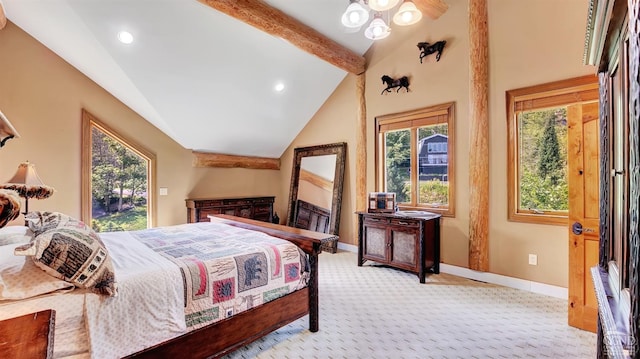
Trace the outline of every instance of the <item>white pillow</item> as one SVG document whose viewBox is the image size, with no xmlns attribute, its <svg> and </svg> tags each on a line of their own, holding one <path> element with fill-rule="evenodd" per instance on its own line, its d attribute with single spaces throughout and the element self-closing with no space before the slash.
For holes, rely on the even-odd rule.
<svg viewBox="0 0 640 359">
<path fill-rule="evenodd" d="M 25 226 L 7 226 L 0 229 L 0 246 L 3 246 L 15 243 L 28 243 L 33 236 L 33 232 L 29 228 Z"/>
<path fill-rule="evenodd" d="M 67 282 L 53 277 L 49 275 L 35 265 L 31 259 L 23 256 L 15 256 L 14 253 L 15 248 L 23 244 L 22 242 L 3 246 L 0 246 L 0 301 L 5 300 L 15 300 L 28 298 L 48 293 L 67 288 L 74 288 L 73 284 Z"/>
</svg>

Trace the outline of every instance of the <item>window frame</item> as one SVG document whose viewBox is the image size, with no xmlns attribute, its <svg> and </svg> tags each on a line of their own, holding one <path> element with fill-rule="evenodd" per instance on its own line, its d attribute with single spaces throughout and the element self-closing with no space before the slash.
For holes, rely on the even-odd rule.
<svg viewBox="0 0 640 359">
<path fill-rule="evenodd" d="M 507 179 L 508 191 L 507 196 L 509 221 L 541 224 L 560 225 L 568 225 L 568 212 L 565 214 L 559 211 L 537 211 L 519 208 L 519 177 L 518 134 L 517 117 L 520 112 L 538 110 L 589 102 L 598 101 L 599 97 L 598 78 L 592 75 L 574 78 L 506 91 L 507 135 Z"/>
<path fill-rule="evenodd" d="M 629 318 L 631 309 L 630 278 L 630 216 L 629 209 L 630 192 L 630 142 L 629 138 L 630 130 L 629 107 L 630 90 L 629 77 L 629 38 L 628 25 L 625 20 L 623 35 L 619 38 L 612 54 L 607 71 L 607 79 L 609 90 L 607 94 L 608 110 L 608 127 L 609 131 L 608 146 L 608 161 L 611 177 L 608 189 L 608 209 L 609 215 L 608 232 L 608 252 L 606 256 L 607 260 L 609 281 L 614 299 L 619 303 L 618 307 L 623 318 Z M 622 158 L 622 169 L 615 164 L 616 146 L 620 146 Z M 620 186 L 620 192 L 616 193 L 618 175 L 622 176 Z M 615 206 L 620 206 L 621 212 L 617 213 Z M 617 104 L 620 111 L 616 111 Z M 615 218 L 618 214 L 622 218 Z M 618 82 L 616 87 L 616 77 Z M 621 195 L 619 199 L 617 194 Z"/>
<path fill-rule="evenodd" d="M 408 204 L 397 203 L 400 210 L 423 210 L 438 213 L 447 217 L 455 217 L 455 101 L 419 109 L 375 117 L 375 187 L 377 191 L 383 192 L 385 187 L 385 172 L 384 133 L 390 130 L 411 130 L 411 139 L 410 145 L 412 149 L 411 154 L 412 171 L 411 176 L 412 190 L 410 194 L 412 201 Z M 416 191 L 419 187 L 418 173 L 417 128 L 436 124 L 447 124 L 447 179 L 449 183 L 448 202 L 447 207 L 426 205 L 417 203 Z M 394 128 L 385 130 L 384 127 L 390 125 Z M 408 126 L 403 127 L 404 123 Z"/>
<path fill-rule="evenodd" d="M 91 226 L 92 216 L 92 187 L 91 183 L 92 177 L 92 129 L 96 128 L 116 140 L 128 149 L 132 151 L 147 161 L 147 228 L 151 228 L 155 226 L 157 215 L 157 192 L 155 188 L 156 178 L 156 155 L 135 141 L 117 132 L 89 112 L 83 109 L 82 114 L 81 165 L 81 220 Z"/>
</svg>

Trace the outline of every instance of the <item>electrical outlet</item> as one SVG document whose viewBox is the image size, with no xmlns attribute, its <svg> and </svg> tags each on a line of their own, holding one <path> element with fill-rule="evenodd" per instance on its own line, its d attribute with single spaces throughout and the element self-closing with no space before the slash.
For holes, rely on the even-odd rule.
<svg viewBox="0 0 640 359">
<path fill-rule="evenodd" d="M 537 255 L 533 254 L 529 254 L 528 261 L 529 265 L 537 265 Z"/>
</svg>

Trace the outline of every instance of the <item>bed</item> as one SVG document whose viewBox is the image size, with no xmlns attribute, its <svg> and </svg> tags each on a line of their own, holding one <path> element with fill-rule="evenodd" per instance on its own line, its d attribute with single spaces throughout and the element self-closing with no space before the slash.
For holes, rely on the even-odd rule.
<svg viewBox="0 0 640 359">
<path fill-rule="evenodd" d="M 228 266 L 218 265 L 213 270 L 199 262 L 182 268 L 173 260 L 172 253 L 147 257 L 139 253 L 148 251 L 156 244 L 160 249 L 170 247 L 175 249 L 177 245 L 165 246 L 166 238 L 151 231 L 127 232 L 100 235 L 109 250 L 114 249 L 113 258 L 118 296 L 113 299 L 107 296 L 95 294 L 95 290 L 61 287 L 54 292 L 25 299 L 0 301 L 0 320 L 45 309 L 56 309 L 54 357 L 82 358 L 87 357 L 132 357 L 145 358 L 174 357 L 220 357 L 267 334 L 276 329 L 308 314 L 310 332 L 318 331 L 317 259 L 325 234 L 224 215 L 217 215 L 211 219 L 212 223 L 192 224 L 199 226 L 223 226 L 225 231 L 239 237 L 246 230 L 254 237 L 265 237 L 271 249 L 275 246 L 287 248 L 282 254 L 262 256 L 258 263 L 267 261 L 271 264 L 236 279 L 238 288 L 251 285 L 252 280 L 269 272 L 269 277 L 281 278 L 290 290 L 285 295 L 282 284 L 264 294 L 252 294 L 256 288 L 245 288 L 247 295 L 235 299 L 235 304 L 215 309 L 193 310 L 189 301 L 223 303 L 226 298 L 217 298 L 215 293 L 229 293 L 223 280 L 214 287 L 213 275 L 221 271 L 228 272 Z M 202 232 L 211 227 L 193 227 L 189 224 L 167 227 L 165 237 L 179 237 L 181 231 L 196 229 Z M 212 248 L 219 252 L 236 251 L 225 247 L 231 242 L 225 242 L 224 246 L 197 242 L 197 249 Z M 252 256 L 242 260 L 234 259 L 238 268 L 254 268 L 255 262 Z M 141 280 L 135 264 L 128 270 L 127 263 L 141 263 L 150 279 Z M 136 278 L 147 286 L 141 290 L 131 284 Z M 209 280 L 207 275 L 211 275 L 211 290 L 205 291 L 205 284 L 198 281 Z M 113 243 L 127 243 L 125 252 L 114 247 Z M 294 249 L 279 243 L 279 238 L 295 244 Z M 146 295 L 153 290 L 163 290 L 168 294 Z M 121 318 L 116 315 L 124 315 L 124 319 L 117 319 L 117 324 L 108 323 L 109 318 Z M 189 247 L 178 243 L 180 251 L 190 251 Z M 213 322 L 206 313 L 219 313 Z M 185 283 L 194 283 L 189 292 Z M 274 260 L 283 265 L 273 267 Z M 296 250 L 302 255 L 298 258 L 294 256 Z M 252 246 L 245 241 L 240 246 Z"/>
</svg>

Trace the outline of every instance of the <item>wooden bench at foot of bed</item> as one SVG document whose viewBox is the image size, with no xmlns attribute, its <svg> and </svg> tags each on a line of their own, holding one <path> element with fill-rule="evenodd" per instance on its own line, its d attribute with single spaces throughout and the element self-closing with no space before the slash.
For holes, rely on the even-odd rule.
<svg viewBox="0 0 640 359">
<path fill-rule="evenodd" d="M 309 331 L 314 332 L 319 330 L 318 289 L 318 255 L 321 251 L 321 242 L 332 235 L 237 217 L 225 215 L 209 216 L 211 220 L 243 228 L 262 232 L 278 238 L 285 239 L 299 246 L 303 251 L 309 255 L 310 269 L 310 278 L 308 287 L 299 290 L 292 293 L 208 326 L 190 332 L 132 355 L 131 358 L 218 358 L 254 341 L 287 324 L 309 314 Z"/>
</svg>

